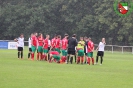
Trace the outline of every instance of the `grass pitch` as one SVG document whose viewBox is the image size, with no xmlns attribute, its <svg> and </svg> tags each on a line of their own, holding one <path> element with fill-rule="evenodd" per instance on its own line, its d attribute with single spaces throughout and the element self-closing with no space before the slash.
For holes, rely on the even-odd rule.
<svg viewBox="0 0 133 88">
<path fill-rule="evenodd" d="M 105 52 L 105 54 L 104 61 L 102 66 L 98 65 L 91 66 L 87 65 L 67 64 L 62 64 L 50 63 L 43 61 L 31 61 L 27 59 L 27 54 L 28 50 L 29 49 L 25 48 L 24 53 L 24 60 L 18 60 L 17 57 L 17 50 L 0 50 L 0 88 L 133 88 L 133 56 L 131 53 L 127 53 L 121 54 L 120 52 L 116 52 L 113 54 L 110 52 Z M 95 51 L 94 56 L 97 55 Z"/>
</svg>

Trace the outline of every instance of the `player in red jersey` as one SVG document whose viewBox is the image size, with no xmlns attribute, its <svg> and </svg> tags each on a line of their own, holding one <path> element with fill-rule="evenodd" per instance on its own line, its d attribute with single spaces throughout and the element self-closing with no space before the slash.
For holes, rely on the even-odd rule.
<svg viewBox="0 0 133 88">
<path fill-rule="evenodd" d="M 55 51 L 59 52 L 60 54 L 61 52 L 60 53 L 61 44 L 61 37 L 62 36 L 58 35 L 56 40 Z"/>
<path fill-rule="evenodd" d="M 65 36 L 62 40 L 62 44 L 61 42 L 62 46 L 62 57 L 61 58 L 62 62 L 65 62 L 67 58 L 66 55 L 67 57 L 67 53 L 68 41 L 68 34 L 65 34 Z"/>
<path fill-rule="evenodd" d="M 38 33 L 34 33 L 31 38 L 31 42 L 32 48 L 31 46 L 32 51 L 31 56 L 31 60 L 34 60 L 34 55 L 37 48 L 38 41 L 37 40 L 37 36 L 36 38 L 37 34 Z"/>
<path fill-rule="evenodd" d="M 55 35 L 55 36 L 51 41 L 51 49 L 54 50 L 55 50 L 56 41 L 57 37 L 57 35 Z"/>
<path fill-rule="evenodd" d="M 48 43 L 50 36 L 48 35 L 46 35 L 46 39 L 44 39 L 43 52 L 43 58 L 44 60 L 48 60 L 47 57 L 48 52 L 49 42 Z"/>
<path fill-rule="evenodd" d="M 88 59 L 88 63 L 90 66 L 90 61 L 92 58 L 92 65 L 94 65 L 94 63 L 93 53 L 94 49 L 94 44 L 91 40 L 91 38 L 89 38 L 88 47 L 88 55 L 87 53 Z"/>
<path fill-rule="evenodd" d="M 43 37 L 42 33 L 39 33 L 39 37 L 37 38 L 38 40 L 38 51 L 37 60 L 41 60 L 42 58 L 42 54 L 43 50 L 42 46 L 43 48 Z"/>
<path fill-rule="evenodd" d="M 53 62 L 54 59 L 57 63 L 60 63 L 60 53 L 56 51 L 50 51 L 50 53 L 49 51 L 50 57 L 49 61 L 50 63 Z"/>
</svg>

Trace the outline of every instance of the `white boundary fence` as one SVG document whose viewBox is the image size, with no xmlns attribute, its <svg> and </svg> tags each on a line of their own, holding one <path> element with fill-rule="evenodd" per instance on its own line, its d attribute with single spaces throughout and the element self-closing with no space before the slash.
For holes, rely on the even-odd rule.
<svg viewBox="0 0 133 88">
<path fill-rule="evenodd" d="M 114 51 L 118 51 L 122 53 L 123 55 L 124 51 L 126 52 L 128 51 L 125 49 L 128 48 L 129 48 L 130 51 L 127 52 L 129 52 L 131 52 L 133 55 L 133 46 L 126 46 L 112 45 L 106 45 L 105 47 L 105 51 L 112 51 L 110 52 L 114 53 Z M 15 45 L 16 47 L 16 43 L 12 40 L 0 40 L 0 49 L 16 49 Z M 25 41 L 25 46 L 28 46 L 28 41 Z M 98 45 L 99 44 L 95 44 L 95 49 Z M 115 49 L 118 48 L 119 48 L 119 50 Z M 107 49 L 108 46 L 109 49 Z M 14 42 L 14 43 L 13 44 L 13 42 Z"/>
<path fill-rule="evenodd" d="M 105 45 L 107 46 L 111 46 L 112 48 L 112 54 L 114 51 L 114 47 L 120 47 L 121 49 L 122 55 L 124 52 L 124 48 L 131 48 L 132 50 L 132 55 L 133 53 L 133 46 L 124 46 L 112 45 Z"/>
<path fill-rule="evenodd" d="M 131 50 L 132 55 L 133 53 L 133 46 L 125 46 L 113 45 L 106 45 L 105 48 L 106 51 L 106 47 L 110 47 L 112 49 L 110 50 L 113 54 L 114 52 L 114 51 L 118 51 L 122 53 L 123 55 L 124 51 L 125 48 L 130 48 Z M 116 48 L 114 47 L 120 48 L 120 50 L 113 50 Z M 98 46 L 98 44 L 95 44 L 95 46 Z M 125 52 L 127 52 L 126 49 Z"/>
</svg>

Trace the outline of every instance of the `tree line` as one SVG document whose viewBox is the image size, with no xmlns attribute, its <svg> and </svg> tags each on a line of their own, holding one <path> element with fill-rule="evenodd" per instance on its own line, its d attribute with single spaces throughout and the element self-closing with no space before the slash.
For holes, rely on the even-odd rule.
<svg viewBox="0 0 133 88">
<path fill-rule="evenodd" d="M 117 14 L 114 10 L 114 1 L 116 0 L 1 0 L 0 3 L 0 30 L 1 34 L 0 36 L 0 40 L 9 39 L 13 39 L 18 36 L 21 32 L 25 35 L 25 39 L 28 40 L 30 33 L 35 32 L 40 32 L 44 34 L 44 35 L 49 34 L 53 37 L 55 33 L 63 36 L 67 32 L 70 36 L 74 33 L 78 35 L 77 38 L 81 36 L 85 36 L 89 37 L 90 36 L 94 42 L 94 43 L 98 43 L 101 39 L 103 37 L 107 38 L 106 39 L 107 44 L 129 45 L 133 45 L 133 13 L 129 14 L 128 16 L 122 17 Z"/>
</svg>

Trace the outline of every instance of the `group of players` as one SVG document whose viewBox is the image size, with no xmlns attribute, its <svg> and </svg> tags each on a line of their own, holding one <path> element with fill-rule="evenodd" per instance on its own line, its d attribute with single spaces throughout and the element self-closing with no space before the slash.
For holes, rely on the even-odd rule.
<svg viewBox="0 0 133 88">
<path fill-rule="evenodd" d="M 41 33 L 40 32 L 38 36 L 38 33 L 32 33 L 30 37 L 29 38 L 29 48 L 28 59 L 34 60 L 36 51 L 37 51 L 36 60 L 41 61 L 48 61 L 50 63 L 54 62 L 61 63 L 73 63 L 73 59 L 75 59 L 75 63 L 79 64 L 79 63 L 83 64 L 86 63 L 90 65 L 92 61 L 92 65 L 94 65 L 93 50 L 94 52 L 94 44 L 91 39 L 89 36 L 89 38 L 85 37 L 80 37 L 80 41 L 77 41 L 76 36 L 76 34 L 73 34 L 69 39 L 69 35 L 67 34 L 65 34 L 63 39 L 62 40 L 60 35 L 55 35 L 53 39 L 50 40 L 50 35 L 46 35 L 46 37 Z M 102 40 L 99 44 L 99 45 L 96 50 L 98 51 L 97 54 L 96 60 L 96 64 L 98 64 L 98 59 L 99 55 L 101 57 L 101 61 L 100 64 L 102 65 L 104 53 L 104 48 L 106 43 L 105 42 L 105 38 L 102 38 Z M 17 42 L 18 42 L 18 57 L 19 59 L 21 54 L 21 58 L 23 58 L 23 54 L 24 40 L 23 34 L 21 34 L 19 38 L 14 40 Z"/>
</svg>

